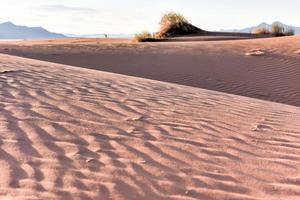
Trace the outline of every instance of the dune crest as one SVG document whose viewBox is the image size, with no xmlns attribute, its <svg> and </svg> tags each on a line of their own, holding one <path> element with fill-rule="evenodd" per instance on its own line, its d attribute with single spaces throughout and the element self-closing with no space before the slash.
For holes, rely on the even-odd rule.
<svg viewBox="0 0 300 200">
<path fill-rule="evenodd" d="M 300 36 L 293 36 L 291 37 L 273 38 L 249 40 L 231 41 L 194 42 L 155 43 L 133 44 L 125 43 L 119 44 L 122 40 L 111 41 L 103 39 L 74 39 L 46 41 L 21 41 L 17 43 L 1 43 L 0 52 L 7 54 L 75 66 L 139 77 L 191 86 L 238 95 L 297 106 L 300 107 L 300 61 L 298 52 L 300 48 Z M 250 53 L 248 56 L 244 54 Z"/>
<path fill-rule="evenodd" d="M 228 199 L 296 199 L 300 196 L 299 173 L 300 169 L 300 108 L 291 106 L 189 87 L 84 69 L 9 56 L 0 55 L 0 69 L 13 72 L 0 74 L 0 166 L 1 170 L 0 189 L 0 197 L 7 199 Z"/>
</svg>

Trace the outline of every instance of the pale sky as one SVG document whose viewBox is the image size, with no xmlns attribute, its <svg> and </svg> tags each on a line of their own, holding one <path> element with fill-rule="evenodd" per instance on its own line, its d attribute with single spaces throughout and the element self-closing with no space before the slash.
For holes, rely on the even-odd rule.
<svg viewBox="0 0 300 200">
<path fill-rule="evenodd" d="M 144 30 L 148 30 L 153 32 L 157 30 L 159 20 L 162 14 L 168 11 L 174 11 L 179 12 L 186 16 L 191 22 L 202 29 L 213 30 L 236 28 L 242 28 L 258 24 L 262 22 L 270 23 L 274 21 L 279 21 L 291 25 L 300 26 L 300 0 L 286 0 L 282 1 L 272 0 L 253 0 L 249 1 L 245 0 L 153 0 L 149 1 L 143 0 L 0 0 L 0 22 L 11 21 L 19 25 L 36 26 L 41 26 L 51 31 L 62 33 L 89 34 L 100 33 L 133 33 Z"/>
</svg>

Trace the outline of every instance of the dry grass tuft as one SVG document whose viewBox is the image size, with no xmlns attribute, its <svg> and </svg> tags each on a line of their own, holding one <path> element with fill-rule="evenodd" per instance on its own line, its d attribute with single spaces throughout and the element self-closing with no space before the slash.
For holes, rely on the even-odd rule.
<svg viewBox="0 0 300 200">
<path fill-rule="evenodd" d="M 288 36 L 295 35 L 295 30 L 291 28 L 287 30 L 285 30 L 285 28 L 281 25 L 277 23 L 275 23 L 272 25 L 271 32 L 271 36 L 275 37 Z"/>
<path fill-rule="evenodd" d="M 145 42 L 156 41 L 160 41 L 166 38 L 171 37 L 187 35 L 203 33 L 206 32 L 191 24 L 190 24 L 188 19 L 183 16 L 182 14 L 174 12 L 170 12 L 163 15 L 160 21 L 160 31 L 155 34 L 150 34 L 152 33 L 146 31 L 139 33 L 135 35 L 133 40 L 137 42 Z"/>
<path fill-rule="evenodd" d="M 253 30 L 253 34 L 260 34 L 269 35 L 273 37 L 289 36 L 294 35 L 295 35 L 295 30 L 293 28 L 285 29 L 281 24 L 277 23 L 273 23 L 271 29 L 265 28 L 259 28 L 254 31 Z"/>
<path fill-rule="evenodd" d="M 147 31 L 145 31 L 135 34 L 134 39 L 132 39 L 136 42 L 143 42 L 152 41 L 154 38 L 152 33 L 151 35 L 151 33 Z"/>
<path fill-rule="evenodd" d="M 290 36 L 295 35 L 295 29 L 291 28 L 287 30 L 285 30 L 285 34 L 286 36 Z"/>
<path fill-rule="evenodd" d="M 283 26 L 279 25 L 281 24 L 274 23 L 272 26 L 271 31 L 271 35 L 275 37 L 285 36 L 284 31 L 285 31 Z"/>
<path fill-rule="evenodd" d="M 259 28 L 255 30 L 254 29 L 253 34 L 262 34 L 266 35 L 270 34 L 270 30 L 266 28 Z"/>
<path fill-rule="evenodd" d="M 160 30 L 156 35 L 157 38 L 164 38 L 178 36 L 194 34 L 200 33 L 204 31 L 193 25 L 189 23 L 189 20 L 181 14 L 179 13 L 174 12 L 170 12 L 163 15 L 160 22 Z"/>
<path fill-rule="evenodd" d="M 171 12 L 167 13 L 163 15 L 162 16 L 160 23 L 161 26 L 167 26 L 179 24 L 184 24 L 189 23 L 188 19 L 181 14 L 179 13 L 174 12 Z"/>
</svg>

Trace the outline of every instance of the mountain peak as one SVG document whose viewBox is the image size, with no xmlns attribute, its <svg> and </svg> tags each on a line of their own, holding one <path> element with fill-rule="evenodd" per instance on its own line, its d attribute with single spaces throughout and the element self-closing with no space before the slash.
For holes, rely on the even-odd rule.
<svg viewBox="0 0 300 200">
<path fill-rule="evenodd" d="M 0 25 L 9 26 L 16 26 L 16 25 L 9 21 L 3 23 Z"/>
<path fill-rule="evenodd" d="M 39 39 L 58 38 L 65 38 L 66 36 L 62 34 L 59 34 L 47 31 L 47 30 L 41 27 L 31 27 L 15 25 L 14 23 L 8 21 L 1 24 L 0 25 L 0 39 Z"/>
<path fill-rule="evenodd" d="M 261 23 L 257 26 L 265 26 L 270 25 L 268 23 L 264 22 Z"/>
</svg>

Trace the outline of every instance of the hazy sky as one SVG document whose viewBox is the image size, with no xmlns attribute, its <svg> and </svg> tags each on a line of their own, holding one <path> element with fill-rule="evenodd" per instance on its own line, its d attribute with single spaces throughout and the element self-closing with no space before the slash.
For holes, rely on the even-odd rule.
<svg viewBox="0 0 300 200">
<path fill-rule="evenodd" d="M 134 33 L 138 31 L 145 30 L 154 31 L 158 28 L 158 24 L 161 14 L 170 11 L 182 12 L 192 23 L 204 29 L 211 30 L 218 30 L 224 28 L 241 28 L 257 24 L 261 22 L 266 22 L 281 21 L 288 24 L 300 26 L 300 0 L 286 0 L 282 1 L 272 0 L 253 0 L 249 1 L 243 0 L 147 0 L 0 0 L 0 22 L 11 21 L 17 24 L 32 26 L 42 26 L 52 31 L 63 33 L 90 34 L 95 33 Z"/>
</svg>

